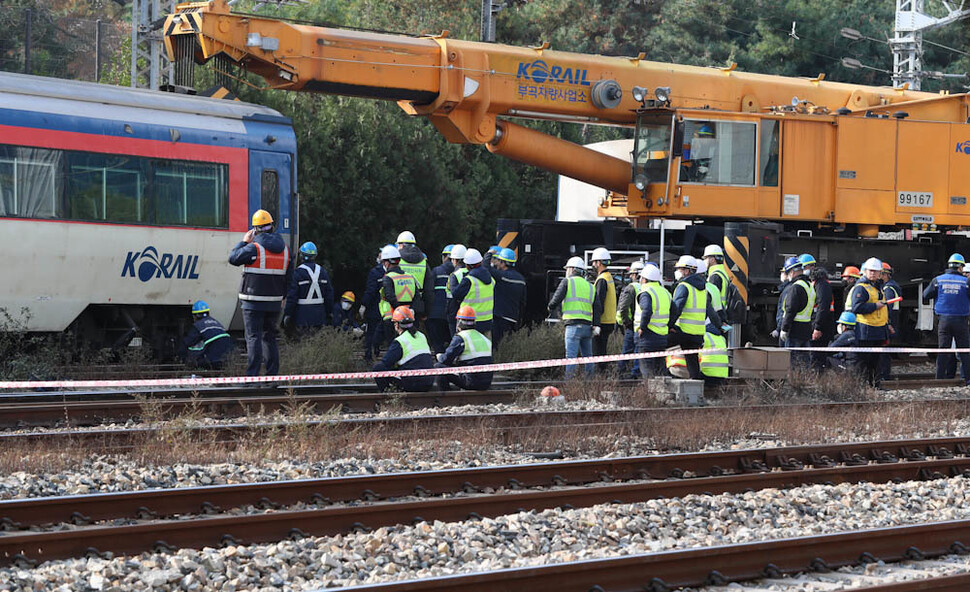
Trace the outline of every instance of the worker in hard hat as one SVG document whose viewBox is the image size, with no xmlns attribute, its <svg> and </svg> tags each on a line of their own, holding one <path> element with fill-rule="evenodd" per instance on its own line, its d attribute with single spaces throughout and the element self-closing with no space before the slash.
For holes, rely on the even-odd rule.
<svg viewBox="0 0 970 592">
<path fill-rule="evenodd" d="M 346 291 L 342 294 L 338 303 L 334 305 L 332 314 L 333 326 L 344 331 L 351 331 L 356 335 L 362 335 L 363 331 L 360 326 L 356 317 L 356 312 L 355 308 L 356 296 L 352 291 Z"/>
<path fill-rule="evenodd" d="M 720 297 L 720 305 L 717 309 L 726 311 L 728 303 L 728 298 L 730 282 L 728 275 L 727 269 L 724 263 L 724 256 L 723 249 L 719 246 L 715 244 L 706 245 L 702 258 L 702 262 L 706 264 L 707 270 L 707 281 L 715 287 Z M 728 318 L 723 318 L 724 323 L 728 321 Z"/>
<path fill-rule="evenodd" d="M 272 215 L 265 210 L 257 210 L 252 217 L 252 227 L 230 253 L 228 261 L 231 265 L 243 267 L 242 283 L 239 291 L 247 346 L 247 376 L 258 376 L 265 359 L 266 375 L 277 375 L 279 371 L 279 355 L 277 343 L 277 327 L 282 304 L 292 271 L 292 263 L 289 250 L 283 238 L 274 231 L 274 221 Z"/>
<path fill-rule="evenodd" d="M 382 340 L 384 336 L 383 328 L 381 291 L 385 269 L 381 260 L 382 249 L 378 249 L 375 265 L 369 270 L 365 285 L 365 289 L 358 312 L 366 325 L 364 355 L 365 362 L 371 362 L 379 353 Z"/>
<path fill-rule="evenodd" d="M 690 142 L 684 146 L 682 158 L 681 181 L 694 182 L 702 182 L 709 174 L 716 147 L 716 142 L 713 124 L 707 122 L 693 122 L 694 130 Z"/>
<path fill-rule="evenodd" d="M 898 343 L 900 336 L 901 302 L 902 294 L 902 288 L 893 278 L 893 268 L 888 262 L 882 261 L 883 269 L 882 275 L 883 285 L 883 291 L 887 304 L 889 313 L 889 336 L 888 345 L 892 347 Z M 892 355 L 884 352 L 880 355 L 879 366 L 880 380 L 887 380 L 891 377 L 892 369 Z"/>
<path fill-rule="evenodd" d="M 445 292 L 446 296 L 446 317 L 449 327 L 448 341 L 456 334 L 455 314 L 459 306 L 453 302 L 454 292 L 458 287 L 467 272 L 464 262 L 464 258 L 467 252 L 467 248 L 461 244 L 455 244 L 452 249 L 451 255 L 451 259 L 454 269 L 447 279 Z"/>
<path fill-rule="evenodd" d="M 395 334 L 391 319 L 394 310 L 402 306 L 406 307 L 414 314 L 413 307 L 417 298 L 417 281 L 411 276 L 403 272 L 400 266 L 400 252 L 396 246 L 389 244 L 382 249 L 381 261 L 386 273 L 382 279 L 380 307 L 385 335 L 392 339 Z"/>
<path fill-rule="evenodd" d="M 799 261 L 802 265 L 803 274 L 810 283 L 816 294 L 814 311 L 812 317 L 812 334 L 810 346 L 814 348 L 824 348 L 832 338 L 835 332 L 835 316 L 834 299 L 826 270 L 819 266 L 813 255 L 805 253 L 799 256 Z M 811 352 L 811 359 L 812 367 L 819 371 L 827 366 L 827 356 L 825 352 Z"/>
<path fill-rule="evenodd" d="M 970 330 L 967 323 L 970 318 L 970 280 L 963 275 L 965 260 L 961 254 L 953 253 L 948 260 L 948 267 L 944 273 L 934 278 L 924 290 L 922 296 L 924 304 L 928 304 L 930 300 L 935 300 L 934 311 L 938 318 L 938 347 L 942 349 L 954 347 L 959 348 L 970 348 Z M 936 378 L 952 378 L 955 373 L 955 361 L 952 353 L 937 354 Z M 970 386 L 970 353 L 959 353 L 961 374 L 964 381 Z"/>
<path fill-rule="evenodd" d="M 527 288 L 524 276 L 515 269 L 517 258 L 515 251 L 510 248 L 501 248 L 496 254 L 486 254 L 484 265 L 489 271 L 495 281 L 494 303 L 495 307 L 491 335 L 493 349 L 497 350 L 504 336 L 514 331 L 519 327 L 522 315 L 526 305 Z"/>
<path fill-rule="evenodd" d="M 476 322 L 474 309 L 467 305 L 460 308 L 456 316 L 457 332 L 444 352 L 437 355 L 438 362 L 434 367 L 454 367 L 487 365 L 492 363 L 492 342 L 475 328 Z M 486 390 L 490 388 L 492 380 L 492 372 L 477 372 L 442 375 L 438 377 L 438 389 L 448 391 L 449 385 L 453 384 L 464 390 Z"/>
<path fill-rule="evenodd" d="M 776 307 L 775 320 L 775 327 L 770 334 L 771 338 L 776 340 L 781 348 L 780 334 L 782 321 L 784 314 L 781 304 L 783 302 L 785 292 L 790 284 L 789 275 L 785 270 L 785 263 L 782 264 L 779 275 L 779 283 L 776 289 L 779 295 L 778 304 Z"/>
<path fill-rule="evenodd" d="M 565 266 L 565 276 L 557 288 L 548 304 L 549 312 L 561 307 L 562 313 L 562 320 L 565 330 L 565 354 L 567 359 L 592 356 L 593 307 L 594 293 L 593 286 L 585 279 L 586 265 L 582 258 L 574 256 L 569 259 Z M 565 369 L 566 379 L 574 376 L 577 370 L 577 365 L 567 365 Z M 595 370 L 593 364 L 586 364 L 585 371 L 590 378 Z"/>
<path fill-rule="evenodd" d="M 701 259 L 697 261 L 697 267 L 696 274 L 705 278 L 706 288 L 712 307 L 717 314 L 717 318 L 708 321 L 720 325 L 724 331 L 729 329 L 726 323 L 726 312 L 723 308 L 723 302 L 721 293 L 717 286 L 709 281 L 707 272 L 708 270 L 705 260 Z"/>
<path fill-rule="evenodd" d="M 441 264 L 433 268 L 431 272 L 434 288 L 434 292 L 431 306 L 426 323 L 427 334 L 432 351 L 438 353 L 443 352 L 450 339 L 449 326 L 447 316 L 447 297 L 446 293 L 448 278 L 454 270 L 454 266 L 451 260 L 451 255 L 454 245 L 450 244 L 442 248 L 441 259 Z"/>
<path fill-rule="evenodd" d="M 857 337 L 855 331 L 857 323 L 856 315 L 845 310 L 839 317 L 837 325 L 837 337 L 829 343 L 827 347 L 836 348 L 853 348 L 857 347 Z M 828 365 L 834 369 L 856 371 L 858 368 L 858 354 L 851 352 L 836 352 L 828 355 Z"/>
<path fill-rule="evenodd" d="M 417 330 L 414 314 L 410 307 L 401 305 L 392 311 L 391 320 L 396 337 L 392 340 L 382 360 L 373 366 L 373 371 L 398 370 L 414 370 L 429 369 L 433 367 L 433 357 L 425 335 Z M 378 389 L 383 392 L 393 386 L 403 391 L 425 392 L 432 388 L 435 380 L 434 376 L 404 376 L 387 378 L 375 378 Z"/>
<path fill-rule="evenodd" d="M 220 369 L 232 348 L 232 343 L 229 335 L 221 323 L 210 315 L 210 307 L 204 300 L 198 300 L 192 306 L 192 313 L 193 323 L 186 336 L 182 340 L 179 354 L 181 359 L 185 361 L 188 366 L 209 369 Z"/>
<path fill-rule="evenodd" d="M 668 346 L 669 325 L 672 299 L 671 295 L 663 285 L 661 270 L 655 265 L 648 263 L 639 271 L 639 287 L 635 303 L 633 330 L 637 338 L 636 353 L 659 352 L 666 350 Z M 643 377 L 657 376 L 662 374 L 664 368 L 663 357 L 639 359 L 639 369 Z"/>
<path fill-rule="evenodd" d="M 706 385 L 717 386 L 723 384 L 730 374 L 730 362 L 726 338 L 722 335 L 713 333 L 714 324 L 709 323 L 706 327 L 703 348 L 710 351 L 699 353 L 699 365 Z"/>
<path fill-rule="evenodd" d="M 294 271 L 290 282 L 283 314 L 283 326 L 288 329 L 295 328 L 303 332 L 316 330 L 326 325 L 332 324 L 332 314 L 334 295 L 329 275 L 323 267 L 316 263 L 317 249 L 315 243 L 307 241 L 301 245 L 298 256 L 299 264 Z"/>
<path fill-rule="evenodd" d="M 637 334 L 635 328 L 634 315 L 641 284 L 639 275 L 645 264 L 642 260 L 636 260 L 629 267 L 627 271 L 629 282 L 621 291 L 618 297 L 616 320 L 617 327 L 623 331 L 623 340 L 622 353 L 627 354 L 636 352 Z M 631 368 L 630 377 L 635 378 L 640 378 L 639 360 L 628 361 L 620 361 L 618 365 L 621 377 L 627 373 L 627 368 Z"/>
<path fill-rule="evenodd" d="M 594 356 L 601 356 L 607 354 L 609 340 L 616 326 L 616 314 L 617 300 L 615 283 L 608 268 L 611 261 L 611 255 L 607 248 L 599 247 L 594 249 L 590 259 L 593 270 L 596 274 L 596 278 L 594 282 L 593 329 L 592 351 Z M 604 373 L 610 365 L 605 363 L 599 363 L 599 370 Z"/>
<path fill-rule="evenodd" d="M 671 329 L 668 335 L 668 345 L 679 346 L 686 350 L 703 348 L 705 328 L 710 318 L 718 322 L 719 317 L 714 310 L 707 291 L 706 278 L 697 274 L 698 261 L 690 255 L 682 255 L 675 265 L 675 277 L 678 281 L 673 293 L 669 324 Z M 695 379 L 702 378 L 697 354 L 686 354 L 685 359 L 690 378 Z M 715 326 L 714 331 L 720 335 L 720 326 Z"/>
<path fill-rule="evenodd" d="M 417 291 L 411 304 L 412 309 L 418 320 L 424 320 L 432 307 L 434 295 L 434 278 L 431 267 L 427 257 L 417 245 L 414 234 L 406 229 L 397 236 L 397 247 L 400 254 L 399 266 L 402 272 L 413 277 L 416 283 Z"/>
<path fill-rule="evenodd" d="M 856 283 L 862 276 L 861 272 L 857 266 L 846 266 L 841 274 L 841 278 L 843 282 L 843 310 L 847 310 L 851 311 L 851 293 Z"/>
<path fill-rule="evenodd" d="M 483 257 L 477 249 L 472 248 L 465 251 L 464 263 L 468 271 L 453 292 L 452 305 L 458 307 L 452 312 L 457 316 L 457 310 L 466 305 L 470 306 L 476 311 L 476 328 L 482 333 L 487 334 L 491 331 L 494 312 L 494 303 L 495 281 L 487 268 L 483 267 Z"/>
<path fill-rule="evenodd" d="M 851 310 L 857 317 L 856 335 L 860 347 L 883 347 L 889 340 L 889 320 L 888 309 L 882 289 L 882 261 L 873 257 L 866 260 L 860 269 L 865 276 L 857 282 L 851 293 Z M 860 355 L 860 365 L 867 382 L 878 387 L 879 380 L 878 373 L 879 353 L 866 353 Z M 965 317 L 963 334 L 968 335 Z"/>
<path fill-rule="evenodd" d="M 812 319 L 816 295 L 814 289 L 804 274 L 802 262 L 797 257 L 790 257 L 786 262 L 785 271 L 789 274 L 790 284 L 783 294 L 779 305 L 783 311 L 780 329 L 780 343 L 783 348 L 809 348 L 813 330 Z M 810 364 L 809 351 L 795 349 L 791 354 L 792 365 L 807 369 Z"/>
</svg>

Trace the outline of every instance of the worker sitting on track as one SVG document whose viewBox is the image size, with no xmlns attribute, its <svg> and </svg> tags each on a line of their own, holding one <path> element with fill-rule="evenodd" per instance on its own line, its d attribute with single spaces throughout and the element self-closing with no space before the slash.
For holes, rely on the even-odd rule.
<svg viewBox="0 0 970 592">
<path fill-rule="evenodd" d="M 457 331 L 444 353 L 438 354 L 436 368 L 486 365 L 492 363 L 492 343 L 486 336 L 476 330 L 475 311 L 469 306 L 463 306 L 456 315 Z M 492 372 L 478 372 L 443 375 L 438 377 L 438 389 L 446 391 L 451 383 L 465 390 L 486 390 L 490 388 L 492 380 Z"/>
<path fill-rule="evenodd" d="M 181 345 L 180 356 L 190 367 L 213 369 L 221 368 L 226 357 L 232 349 L 231 339 L 222 324 L 211 316 L 209 306 L 205 301 L 199 300 L 192 305 L 193 324 Z"/>
<path fill-rule="evenodd" d="M 856 315 L 851 312 L 845 311 L 839 316 L 837 328 L 838 336 L 827 346 L 834 348 L 853 348 L 857 347 L 857 341 L 855 332 L 855 328 L 857 323 Z M 854 371 L 858 369 L 858 355 L 852 352 L 835 352 L 828 355 L 828 363 L 833 369 Z"/>
<path fill-rule="evenodd" d="M 399 306 L 392 313 L 393 328 L 398 335 L 390 344 L 382 360 L 373 367 L 373 371 L 430 369 L 433 365 L 433 358 L 426 337 L 416 329 L 414 312 L 408 306 Z M 416 377 L 375 378 L 378 389 L 383 392 L 393 385 L 403 391 L 426 392 L 434 386 L 434 376 L 418 376 Z"/>
<path fill-rule="evenodd" d="M 617 326 L 622 328 L 623 335 L 622 354 L 634 353 L 636 349 L 637 333 L 634 327 L 634 316 L 637 300 L 640 290 L 640 271 L 645 267 L 642 259 L 632 262 L 628 270 L 630 283 L 623 288 L 619 296 L 616 316 Z M 630 377 L 636 379 L 640 377 L 639 359 L 630 361 L 620 361 L 618 365 L 621 377 L 626 374 L 627 364 L 631 365 Z"/>
</svg>

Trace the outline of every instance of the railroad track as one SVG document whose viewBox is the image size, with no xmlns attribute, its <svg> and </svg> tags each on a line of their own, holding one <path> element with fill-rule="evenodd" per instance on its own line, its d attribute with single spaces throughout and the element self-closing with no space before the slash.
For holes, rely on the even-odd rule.
<svg viewBox="0 0 970 592">
<path fill-rule="evenodd" d="M 880 482 L 931 479 L 970 474 L 970 438 L 920 439 L 667 455 L 323 479 L 0 501 L 0 522 L 9 532 L 0 537 L 0 564 L 30 565 L 39 561 L 88 555 L 135 554 L 150 550 L 273 542 L 289 538 L 330 535 L 422 521 L 460 521 L 523 511 L 613 503 L 628 503 L 700 493 L 742 492 L 756 489 L 792 487 L 811 483 Z M 111 523 L 66 529 L 31 531 L 51 523 Z M 273 510 L 267 513 L 226 515 L 225 511 L 247 506 Z M 314 509 L 288 509 L 300 504 L 312 505 Z"/>
</svg>

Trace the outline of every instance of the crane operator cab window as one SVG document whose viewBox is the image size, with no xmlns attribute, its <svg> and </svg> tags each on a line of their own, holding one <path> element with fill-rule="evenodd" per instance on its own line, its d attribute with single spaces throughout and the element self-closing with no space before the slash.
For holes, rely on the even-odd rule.
<svg viewBox="0 0 970 592">
<path fill-rule="evenodd" d="M 680 171 L 680 182 L 689 183 L 754 186 L 755 182 L 756 126 L 755 122 L 737 122 L 690 120 L 684 120 L 685 128 Z"/>
<path fill-rule="evenodd" d="M 671 117 L 657 118 L 642 117 L 638 119 L 633 155 L 634 169 L 633 180 L 640 189 L 650 183 L 665 183 L 667 179 L 671 145 L 672 121 Z"/>
</svg>

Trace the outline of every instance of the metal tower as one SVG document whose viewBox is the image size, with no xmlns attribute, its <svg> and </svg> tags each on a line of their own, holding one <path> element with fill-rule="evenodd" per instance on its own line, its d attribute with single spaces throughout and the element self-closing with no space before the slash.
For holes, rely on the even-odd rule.
<svg viewBox="0 0 970 592">
<path fill-rule="evenodd" d="M 889 42 L 893 56 L 893 86 L 900 87 L 907 83 L 912 90 L 919 90 L 922 77 L 926 75 L 922 70 L 922 38 L 924 32 L 949 24 L 970 16 L 970 8 L 963 7 L 967 0 L 939 0 L 948 14 L 942 17 L 935 17 L 925 13 L 925 0 L 896 0 L 896 10 L 894 36 Z"/>
<path fill-rule="evenodd" d="M 168 12 L 174 12 L 175 0 L 132 0 L 132 25 L 131 86 L 156 90 L 168 83 L 172 75 L 172 67 L 165 56 L 160 28 Z"/>
</svg>

